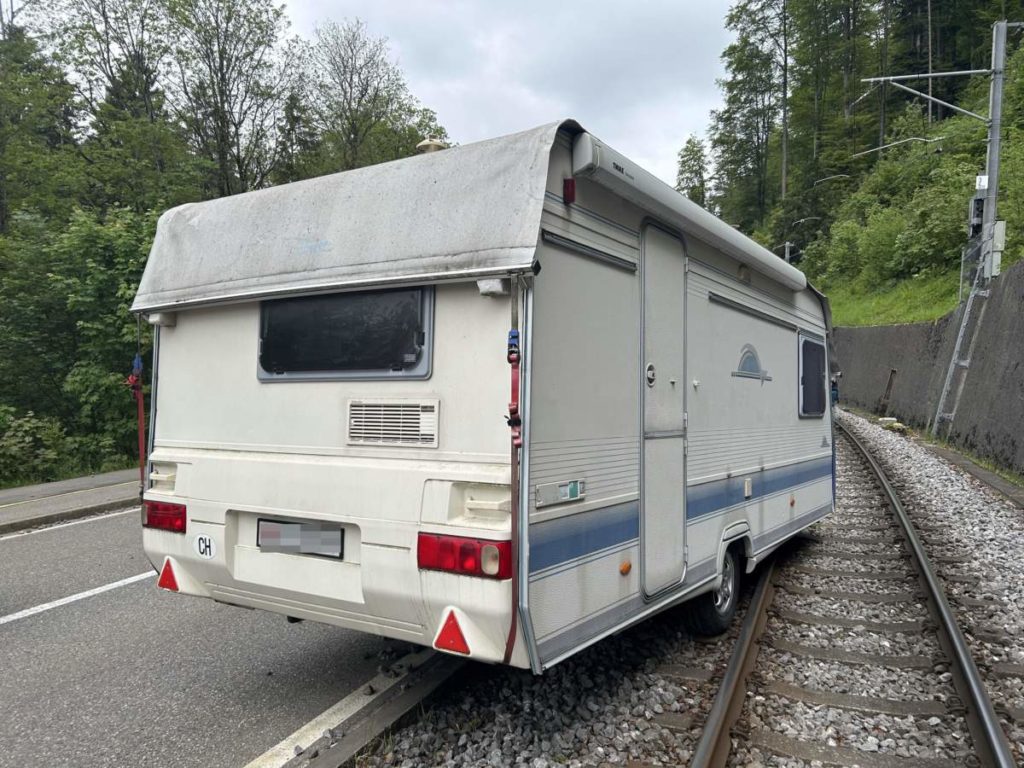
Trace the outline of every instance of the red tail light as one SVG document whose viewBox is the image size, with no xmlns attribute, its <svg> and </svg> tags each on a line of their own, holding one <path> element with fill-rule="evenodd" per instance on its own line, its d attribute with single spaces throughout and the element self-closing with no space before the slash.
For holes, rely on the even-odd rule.
<svg viewBox="0 0 1024 768">
<path fill-rule="evenodd" d="M 418 535 L 417 559 L 420 570 L 436 570 L 459 574 L 504 580 L 512 577 L 512 553 L 510 541 L 498 541 L 424 533 Z"/>
<path fill-rule="evenodd" d="M 147 527 L 181 533 L 186 533 L 186 506 L 181 504 L 146 500 L 144 504 L 145 508 L 145 520 L 144 525 Z"/>
</svg>

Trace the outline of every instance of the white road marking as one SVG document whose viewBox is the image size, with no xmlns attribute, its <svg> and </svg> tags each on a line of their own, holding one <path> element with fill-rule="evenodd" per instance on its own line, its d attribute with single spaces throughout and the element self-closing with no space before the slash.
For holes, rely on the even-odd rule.
<svg viewBox="0 0 1024 768">
<path fill-rule="evenodd" d="M 76 594 L 26 609 L 15 613 L 0 617 L 0 625 L 26 618 L 59 607 L 124 586 L 147 579 L 155 578 L 156 574 L 152 570 Z"/>
<path fill-rule="evenodd" d="M 23 531 L 16 532 L 0 536 L 0 541 L 41 533 L 70 526 L 93 522 L 113 517 L 134 513 L 138 514 L 139 510 L 136 506 L 132 508 L 114 512 L 91 516 L 62 523 L 58 523 L 44 527 Z"/>
<path fill-rule="evenodd" d="M 381 674 L 367 683 L 363 683 L 353 692 L 301 727 L 262 755 L 249 762 L 244 768 L 278 768 L 296 756 L 294 749 L 297 744 L 304 749 L 321 737 L 325 730 L 337 727 L 372 701 L 405 678 L 404 674 L 391 677 Z M 435 652 L 431 649 L 425 648 L 409 654 L 393 663 L 407 669 L 419 666 Z M 365 694 L 367 685 L 372 686 L 374 694 Z"/>
<path fill-rule="evenodd" d="M 139 485 L 135 480 L 125 482 L 88 488 L 52 495 L 46 495 L 0 505 L 0 509 L 47 500 L 61 498 L 72 495 L 84 493 L 93 491 L 119 487 L 129 485 Z"/>
</svg>

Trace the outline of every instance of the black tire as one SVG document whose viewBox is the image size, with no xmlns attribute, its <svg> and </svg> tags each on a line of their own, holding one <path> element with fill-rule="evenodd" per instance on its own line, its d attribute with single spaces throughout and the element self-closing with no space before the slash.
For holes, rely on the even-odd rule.
<svg viewBox="0 0 1024 768">
<path fill-rule="evenodd" d="M 727 549 L 723 563 L 723 579 L 720 588 L 704 594 L 689 602 L 683 609 L 687 626 L 696 635 L 710 637 L 721 635 L 729 629 L 736 613 L 740 584 L 740 558 L 735 549 Z"/>
</svg>

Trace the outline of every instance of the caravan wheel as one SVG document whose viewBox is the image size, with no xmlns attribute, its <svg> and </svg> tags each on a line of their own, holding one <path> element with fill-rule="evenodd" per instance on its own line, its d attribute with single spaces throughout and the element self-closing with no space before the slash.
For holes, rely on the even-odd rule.
<svg viewBox="0 0 1024 768">
<path fill-rule="evenodd" d="M 722 569 L 722 580 L 718 588 L 695 599 L 686 609 L 686 622 L 691 631 L 698 635 L 707 636 L 719 635 L 727 631 L 735 615 L 739 591 L 740 567 L 739 558 L 734 549 L 728 549 L 725 554 Z"/>
</svg>

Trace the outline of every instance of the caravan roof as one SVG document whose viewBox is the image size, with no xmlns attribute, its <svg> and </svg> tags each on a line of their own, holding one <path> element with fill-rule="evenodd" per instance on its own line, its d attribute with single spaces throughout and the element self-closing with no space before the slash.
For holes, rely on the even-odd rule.
<svg viewBox="0 0 1024 768">
<path fill-rule="evenodd" d="M 160 218 L 154 243 L 133 306 L 133 312 L 148 312 L 276 295 L 414 280 L 484 277 L 531 269 L 538 239 L 551 149 L 560 128 L 585 137 L 587 166 L 578 172 L 586 176 L 599 164 L 599 155 L 622 157 L 585 133 L 575 121 L 564 121 L 503 137 L 364 168 L 171 209 Z M 651 200 L 659 215 L 692 236 L 708 240 L 755 269 L 796 291 L 807 286 L 801 273 L 630 162 L 636 197 Z"/>
</svg>

